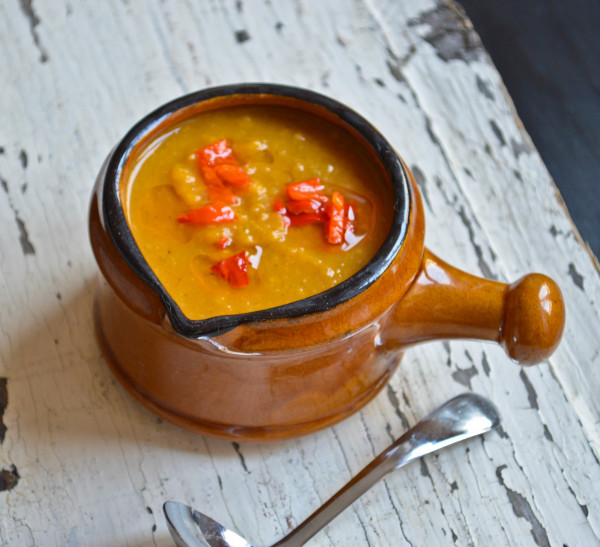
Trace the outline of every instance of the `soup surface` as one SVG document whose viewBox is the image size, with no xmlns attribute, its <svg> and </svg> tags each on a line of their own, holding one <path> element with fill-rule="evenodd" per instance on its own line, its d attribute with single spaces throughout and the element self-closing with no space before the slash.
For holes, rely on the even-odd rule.
<svg viewBox="0 0 600 547">
<path fill-rule="evenodd" d="M 139 150 L 127 169 L 122 194 L 127 219 L 137 244 L 150 267 L 187 317 L 196 319 L 261 310 L 296 301 L 324 291 L 347 279 L 369 262 L 383 242 L 391 226 L 393 197 L 380 166 L 344 129 L 307 111 L 276 105 L 239 105 L 198 113 L 161 131 Z"/>
</svg>

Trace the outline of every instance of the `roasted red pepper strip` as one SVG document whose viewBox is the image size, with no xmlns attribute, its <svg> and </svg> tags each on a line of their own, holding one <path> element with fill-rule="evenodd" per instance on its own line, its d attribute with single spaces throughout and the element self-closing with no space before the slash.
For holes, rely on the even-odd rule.
<svg viewBox="0 0 600 547">
<path fill-rule="evenodd" d="M 284 214 L 287 212 L 285 205 L 282 203 L 280 199 L 276 198 L 274 202 L 274 211 Z"/>
<path fill-rule="evenodd" d="M 247 286 L 249 282 L 247 271 L 248 261 L 245 250 L 211 266 L 211 270 L 224 279 L 233 287 L 238 287 Z"/>
<path fill-rule="evenodd" d="M 283 223 L 285 230 L 291 225 L 290 218 L 287 214 L 287 210 L 283 203 L 282 203 L 280 199 L 276 198 L 274 202 L 273 208 L 275 212 L 279 213 Z"/>
<path fill-rule="evenodd" d="M 231 207 L 221 201 L 213 204 L 208 204 L 181 214 L 179 215 L 177 220 L 181 223 L 204 224 L 217 224 L 234 222 L 236 219 L 235 213 Z"/>
<path fill-rule="evenodd" d="M 233 152 L 226 139 L 213 143 L 195 152 L 198 163 L 201 168 L 206 167 L 214 168 L 215 166 L 227 164 L 232 165 L 238 165 L 233 155 Z"/>
<path fill-rule="evenodd" d="M 345 232 L 345 205 L 343 195 L 336 191 L 333 193 L 331 203 L 327 210 L 329 219 L 326 224 L 326 238 L 328 243 L 337 245 L 343 243 Z"/>
<path fill-rule="evenodd" d="M 317 213 L 307 213 L 296 215 L 291 215 L 288 217 L 290 221 L 290 226 L 301 226 L 306 224 L 319 223 L 323 223 L 327 222 L 328 218 L 324 211 Z"/>
<path fill-rule="evenodd" d="M 240 203 L 240 198 L 231 192 L 228 188 L 221 184 L 217 185 L 207 185 L 208 196 L 210 201 L 214 203 L 220 202 L 228 204 L 236 204 L 236 205 Z"/>
<path fill-rule="evenodd" d="M 324 212 L 324 206 L 322 202 L 313 198 L 308 200 L 302 200 L 296 201 L 290 200 L 287 204 L 286 208 L 290 213 L 295 215 L 305 213 L 311 213 Z"/>
<path fill-rule="evenodd" d="M 323 194 L 323 186 L 319 178 L 316 178 L 289 184 L 285 187 L 289 198 L 296 201 L 313 199 L 325 202 L 327 201 L 327 197 Z"/>
<path fill-rule="evenodd" d="M 219 201 L 232 204 L 237 202 L 239 198 L 228 189 L 225 185 L 241 188 L 245 187 L 252 181 L 238 164 L 234 156 L 231 148 L 226 139 L 224 139 L 196 151 L 195 155 L 201 172 L 208 190 L 210 200 L 214 202 Z"/>
<path fill-rule="evenodd" d="M 224 164 L 222 165 L 218 165 L 214 167 L 214 171 L 219 178 L 224 182 L 232 186 L 241 187 L 246 187 L 251 182 L 250 178 L 241 167 L 237 165 Z"/>
</svg>

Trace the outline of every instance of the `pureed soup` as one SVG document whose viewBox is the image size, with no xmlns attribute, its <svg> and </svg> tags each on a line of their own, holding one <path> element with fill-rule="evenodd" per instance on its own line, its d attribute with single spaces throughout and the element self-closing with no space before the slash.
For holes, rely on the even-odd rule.
<svg viewBox="0 0 600 547">
<path fill-rule="evenodd" d="M 194 320 L 266 309 L 300 300 L 329 289 L 353 275 L 370 261 L 384 241 L 392 223 L 393 195 L 380 165 L 343 127 L 306 110 L 273 104 L 242 104 L 199 112 L 162 129 L 135 152 L 126 171 L 121 193 L 127 221 L 142 255 L 187 318 Z"/>
</svg>

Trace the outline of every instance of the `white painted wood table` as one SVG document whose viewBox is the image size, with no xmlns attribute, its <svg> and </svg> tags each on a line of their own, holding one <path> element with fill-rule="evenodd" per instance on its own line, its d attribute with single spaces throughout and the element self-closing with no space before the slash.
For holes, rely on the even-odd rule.
<svg viewBox="0 0 600 547">
<path fill-rule="evenodd" d="M 4 0 L 0 5 L 0 343 L 0 544 L 5 545 L 171 545 L 160 507 L 167 498 L 186 501 L 263 546 L 284 535 L 419 418 L 451 396 L 469 389 L 492 398 L 503 414 L 503 429 L 398 471 L 370 491 L 310 542 L 314 545 L 549 545 L 588 546 L 600 543 L 600 283 L 598 265 L 582 243 L 545 168 L 513 110 L 504 87 L 474 32 L 453 5 L 429 0 L 139 1 Z M 295 440 L 260 445 L 208 440 L 159 420 L 129 396 L 106 368 L 93 335 L 91 305 L 96 269 L 87 236 L 87 210 L 94 178 L 107 152 L 136 120 L 165 101 L 200 88 L 239 81 L 266 81 L 292 84 L 324 92 L 352 106 L 377 125 L 413 168 L 424 197 L 427 220 L 426 244 L 443 258 L 472 272 L 510 281 L 530 271 L 543 271 L 558 281 L 565 296 L 568 318 L 562 345 L 547 363 L 525 369 L 511 363 L 500 348 L 476 342 L 433 343 L 410 350 L 387 388 L 363 410 L 332 428 Z"/>
</svg>

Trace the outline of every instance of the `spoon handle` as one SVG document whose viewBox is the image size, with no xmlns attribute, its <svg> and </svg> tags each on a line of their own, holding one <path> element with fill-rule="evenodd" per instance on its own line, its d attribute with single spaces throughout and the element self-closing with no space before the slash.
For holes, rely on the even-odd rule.
<svg viewBox="0 0 600 547">
<path fill-rule="evenodd" d="M 499 415 L 493 404 L 483 397 L 473 394 L 464 394 L 451 399 L 417 424 L 385 450 L 317 510 L 281 540 L 272 547 L 301 546 L 388 473 L 418 458 L 455 443 L 486 432 L 496 427 L 500 421 Z"/>
</svg>

